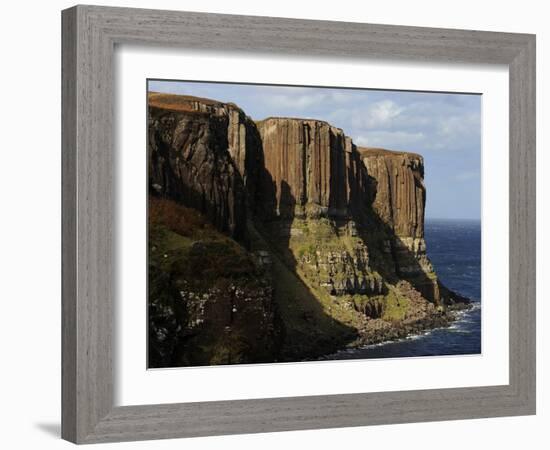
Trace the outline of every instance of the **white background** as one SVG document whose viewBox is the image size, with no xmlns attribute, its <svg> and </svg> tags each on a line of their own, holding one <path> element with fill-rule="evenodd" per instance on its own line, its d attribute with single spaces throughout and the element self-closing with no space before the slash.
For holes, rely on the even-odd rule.
<svg viewBox="0 0 550 450">
<path fill-rule="evenodd" d="M 375 61 L 349 62 L 279 57 L 277 61 L 265 55 L 239 56 L 220 53 L 199 55 L 179 50 L 158 52 L 151 48 L 121 46 L 116 52 L 116 146 L 118 157 L 115 171 L 120 209 L 115 220 L 119 280 L 116 293 L 115 349 L 115 401 L 117 405 L 170 403 L 292 396 L 495 385 L 508 384 L 508 284 L 501 281 L 508 278 L 508 145 L 508 70 L 501 66 L 441 65 Z M 146 352 L 138 343 L 146 342 L 146 185 L 146 134 L 142 128 L 146 119 L 145 78 L 210 80 L 217 75 L 217 67 L 224 67 L 223 81 L 301 84 L 420 90 L 471 92 L 482 93 L 482 251 L 483 270 L 482 275 L 482 355 L 273 364 L 202 367 L 146 371 Z"/>
<path fill-rule="evenodd" d="M 71 6 L 71 2 L 53 0 L 48 2 L 28 1 L 3 4 L 1 24 L 3 102 L 1 110 L 2 150 L 0 188 L 2 197 L 0 290 L 3 309 L 1 315 L 2 368 L 0 386 L 2 429 L 0 440 L 4 448 L 69 448 L 69 444 L 59 439 L 60 391 L 60 9 Z M 543 210 L 543 201 L 550 188 L 550 179 L 543 176 L 549 157 L 541 151 L 548 146 L 548 131 L 542 127 L 550 121 L 550 95 L 546 84 L 549 76 L 547 44 L 550 38 L 544 2 L 525 0 L 521 2 L 485 2 L 464 0 L 460 2 L 421 1 L 363 2 L 342 0 L 334 2 L 305 1 L 301 2 L 280 0 L 276 2 L 195 0 L 183 1 L 105 2 L 101 4 L 306 18 L 537 33 L 537 50 L 538 206 L 538 230 L 549 228 L 548 207 Z M 538 338 L 538 416 L 308 431 L 167 441 L 118 444 L 116 448 L 181 448 L 184 444 L 188 449 L 229 448 L 291 448 L 310 447 L 332 449 L 339 446 L 369 446 L 376 448 L 462 449 L 467 448 L 547 448 L 550 398 L 544 378 L 550 355 L 548 349 L 549 333 L 542 326 L 549 323 L 548 308 L 542 301 L 549 293 L 544 281 L 547 262 L 541 257 L 550 251 L 548 238 L 542 232 L 538 234 L 539 250 L 537 330 Z"/>
</svg>

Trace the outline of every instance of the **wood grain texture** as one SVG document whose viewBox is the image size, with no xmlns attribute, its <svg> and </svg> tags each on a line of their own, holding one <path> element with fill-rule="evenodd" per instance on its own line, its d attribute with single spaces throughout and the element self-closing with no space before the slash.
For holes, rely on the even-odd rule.
<svg viewBox="0 0 550 450">
<path fill-rule="evenodd" d="M 65 439 L 79 443 L 200 436 L 393 423 L 531 414 L 535 413 L 535 39 L 533 35 L 381 25 L 86 6 L 77 6 L 62 13 L 63 150 L 63 248 L 62 351 L 63 355 L 62 434 Z M 114 299 L 113 221 L 115 202 L 113 167 L 115 159 L 113 115 L 113 55 L 115 43 L 173 46 L 204 51 L 260 52 L 275 55 L 355 59 L 374 58 L 443 62 L 506 64 L 510 72 L 510 384 L 503 386 L 301 397 L 160 405 L 114 407 L 112 358 Z"/>
<path fill-rule="evenodd" d="M 535 410 L 536 378 L 536 316 L 535 312 L 536 300 L 536 160 L 536 148 L 535 41 L 533 38 L 519 53 L 509 65 L 510 79 L 510 159 L 509 163 L 510 171 L 510 219 L 509 223 L 510 269 L 509 289 L 510 293 L 510 384 L 518 390 L 518 397 Z"/>
<path fill-rule="evenodd" d="M 76 44 L 76 10 L 72 9 L 63 14 L 62 19 L 62 173 L 62 406 L 62 435 L 67 439 L 76 441 L 76 361 L 77 357 L 76 344 L 76 310 L 77 306 L 76 275 L 77 260 L 76 253 L 76 212 L 77 208 L 76 197 L 76 103 L 77 99 L 76 90 L 76 63 L 77 59 Z"/>
</svg>

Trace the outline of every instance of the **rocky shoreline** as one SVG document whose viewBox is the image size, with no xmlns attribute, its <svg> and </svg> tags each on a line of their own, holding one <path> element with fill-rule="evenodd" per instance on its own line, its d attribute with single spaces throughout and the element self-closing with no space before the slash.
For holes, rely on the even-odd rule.
<svg viewBox="0 0 550 450">
<path fill-rule="evenodd" d="M 391 324 L 379 319 L 374 319 L 369 322 L 367 328 L 359 331 L 360 335 L 353 341 L 335 351 L 329 353 L 315 358 L 307 358 L 303 361 L 318 361 L 334 359 L 340 352 L 357 350 L 371 346 L 388 344 L 416 336 L 419 336 L 426 332 L 450 327 L 457 321 L 461 319 L 457 314 L 458 312 L 471 310 L 475 306 L 471 303 L 461 303 L 449 307 L 445 312 L 435 312 L 424 318 L 411 323 L 403 324 Z"/>
<path fill-rule="evenodd" d="M 436 311 L 426 317 L 410 323 L 402 324 L 397 326 L 377 319 L 370 321 L 369 326 L 366 330 L 360 330 L 360 335 L 358 339 L 345 348 L 355 347 L 359 347 L 395 341 L 419 334 L 426 331 L 438 328 L 443 328 L 451 326 L 455 321 L 460 319 L 453 312 L 471 309 L 474 305 L 468 304 L 450 307 L 447 311 L 441 312 Z"/>
<path fill-rule="evenodd" d="M 457 313 L 472 309 L 474 305 L 469 299 L 462 297 L 460 302 L 453 303 L 444 308 L 440 307 L 435 307 L 432 303 L 428 302 L 406 282 L 402 281 L 398 286 L 402 292 L 411 302 L 407 316 L 404 320 L 392 322 L 378 318 L 373 319 L 368 317 L 363 326 L 358 329 L 358 335 L 356 339 L 342 347 L 336 352 L 330 352 L 331 355 L 343 350 L 360 348 L 372 345 L 394 342 L 432 330 L 451 326 L 454 322 L 461 319 Z M 326 355 L 320 358 L 326 360 Z"/>
</svg>

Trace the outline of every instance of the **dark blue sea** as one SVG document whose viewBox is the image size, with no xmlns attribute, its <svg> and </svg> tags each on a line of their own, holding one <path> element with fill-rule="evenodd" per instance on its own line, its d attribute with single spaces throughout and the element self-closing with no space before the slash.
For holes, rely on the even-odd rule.
<svg viewBox="0 0 550 450">
<path fill-rule="evenodd" d="M 459 313 L 459 319 L 449 327 L 431 330 L 399 341 L 385 343 L 354 349 L 343 350 L 326 359 L 354 359 L 423 356 L 431 356 L 477 354 L 481 353 L 481 225 L 479 221 L 435 220 L 427 220 L 425 226 L 425 236 L 428 254 L 440 279 L 448 288 L 469 298 L 475 303 L 471 310 Z"/>
</svg>

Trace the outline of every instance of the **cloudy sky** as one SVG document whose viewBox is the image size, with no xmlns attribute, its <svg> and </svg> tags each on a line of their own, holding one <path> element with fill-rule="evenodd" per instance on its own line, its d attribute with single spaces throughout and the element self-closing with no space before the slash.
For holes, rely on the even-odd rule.
<svg viewBox="0 0 550 450">
<path fill-rule="evenodd" d="M 423 155 L 425 162 L 425 179 L 427 190 L 426 218 L 480 219 L 481 171 L 481 95 L 406 92 L 357 89 L 335 89 L 319 88 L 166 81 L 149 81 L 149 90 L 153 91 L 200 96 L 226 102 L 234 102 L 256 121 L 271 116 L 285 116 L 325 120 L 342 129 L 358 145 L 410 151 Z"/>
</svg>

